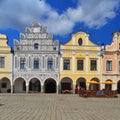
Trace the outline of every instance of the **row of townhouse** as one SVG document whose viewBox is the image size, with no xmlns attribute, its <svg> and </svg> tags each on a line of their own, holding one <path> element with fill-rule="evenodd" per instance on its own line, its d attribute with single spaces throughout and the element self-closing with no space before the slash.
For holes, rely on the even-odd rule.
<svg viewBox="0 0 120 120">
<path fill-rule="evenodd" d="M 25 92 L 28 93 L 32 92 L 49 93 L 61 93 L 65 90 L 70 90 L 74 93 L 78 92 L 77 91 L 77 86 L 81 87 L 88 90 L 99 90 L 103 89 L 118 90 L 120 93 L 120 32 L 113 33 L 113 39 L 111 44 L 104 46 L 96 45 L 89 40 L 89 34 L 85 32 L 81 31 L 71 34 L 71 39 L 65 44 L 60 46 L 60 51 L 59 46 L 58 40 L 52 41 L 52 34 L 46 32 L 46 27 L 44 27 L 39 23 L 32 23 L 32 27 L 26 27 L 25 34 L 21 33 L 20 36 L 20 41 L 14 39 L 14 51 L 11 51 L 11 48 L 7 45 L 8 40 L 6 35 L 0 34 L 0 92 L 3 93 L 9 92 L 14 93 L 21 93 Z M 105 84 L 98 84 L 103 83 Z"/>
</svg>

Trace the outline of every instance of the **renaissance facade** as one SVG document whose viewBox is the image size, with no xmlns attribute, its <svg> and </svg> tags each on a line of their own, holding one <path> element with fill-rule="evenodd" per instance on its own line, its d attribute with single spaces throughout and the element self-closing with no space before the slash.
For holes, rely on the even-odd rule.
<svg viewBox="0 0 120 120">
<path fill-rule="evenodd" d="M 12 63 L 13 58 L 12 56 L 11 49 L 8 45 L 7 43 L 8 41 L 7 36 L 3 34 L 0 34 L 0 92 L 4 93 L 9 92 L 11 92 L 12 88 L 11 90 L 12 86 L 12 71 L 13 73 L 12 66 L 13 66 Z"/>
<path fill-rule="evenodd" d="M 102 80 L 102 66 L 101 68 L 102 62 L 100 50 L 100 46 L 98 45 L 93 44 L 89 39 L 89 34 L 82 31 L 80 31 L 71 35 L 71 40 L 67 43 L 63 45 L 60 46 L 60 51 L 61 55 L 60 60 L 61 67 L 60 72 L 60 80 L 61 92 L 62 92 L 66 89 L 68 89 L 74 92 L 77 90 L 77 86 L 79 86 L 84 89 L 96 90 L 100 89 L 100 88 L 99 84 L 89 84 L 91 80 L 92 82 L 94 81 L 98 83 L 100 83 Z"/>
<path fill-rule="evenodd" d="M 52 34 L 46 32 L 46 27 L 41 26 L 41 24 L 39 23 L 33 23 L 31 28 L 27 27 L 25 32 L 27 32 L 25 34 L 21 33 L 20 36 L 20 41 L 16 40 L 15 39 L 14 46 L 14 61 L 13 78 L 14 93 L 23 92 L 31 92 L 58 93 L 59 72 L 59 63 L 58 46 L 58 42 L 57 40 L 53 42 L 52 38 Z"/>
<path fill-rule="evenodd" d="M 113 32 L 113 39 L 110 45 L 103 46 L 97 45 L 91 42 L 89 38 L 90 35 L 88 33 L 81 31 L 71 34 L 71 40 L 64 44 L 60 44 L 60 50 L 58 40 L 53 41 L 52 34 L 47 32 L 45 26 L 44 28 L 41 24 L 36 22 L 32 24 L 32 27 L 26 27 L 25 34 L 21 33 L 20 36 L 20 40 L 14 40 L 14 49 L 13 53 L 8 45 L 8 40 L 6 35 L 0 34 L 0 92 L 3 93 L 9 92 L 14 93 L 33 93 L 37 92 L 42 93 L 63 93 L 66 89 L 73 93 L 77 93 L 77 85 L 84 89 L 91 90 L 103 90 L 101 89 L 117 90 L 120 94 L 120 32 Z"/>
<path fill-rule="evenodd" d="M 102 58 L 103 62 L 102 73 L 103 81 L 105 84 L 104 83 L 104 88 L 110 90 L 118 90 L 118 93 L 120 93 L 120 32 L 114 32 L 113 35 L 113 39 L 110 45 L 103 46 L 102 49 Z"/>
</svg>

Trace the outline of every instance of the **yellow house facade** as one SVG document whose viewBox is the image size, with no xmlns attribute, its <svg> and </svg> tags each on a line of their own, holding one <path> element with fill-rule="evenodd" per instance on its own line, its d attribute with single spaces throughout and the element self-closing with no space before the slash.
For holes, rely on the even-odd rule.
<svg viewBox="0 0 120 120">
<path fill-rule="evenodd" d="M 102 59 L 100 53 L 100 46 L 98 45 L 93 44 L 89 39 L 89 34 L 81 31 L 71 35 L 71 40 L 65 44 L 64 45 L 60 45 L 60 83 L 59 81 L 60 88 L 59 86 L 60 92 L 63 92 L 65 90 L 70 90 L 74 93 L 75 92 L 77 92 L 77 87 L 80 86 L 81 88 L 89 90 L 89 89 L 93 90 L 100 89 L 101 86 L 100 86 L 99 82 L 101 82 L 102 76 Z"/>
<path fill-rule="evenodd" d="M 11 92 L 12 80 L 12 56 L 11 49 L 8 45 L 7 43 L 8 41 L 7 36 L 3 34 L 0 34 L 0 92 L 2 93 Z"/>
</svg>

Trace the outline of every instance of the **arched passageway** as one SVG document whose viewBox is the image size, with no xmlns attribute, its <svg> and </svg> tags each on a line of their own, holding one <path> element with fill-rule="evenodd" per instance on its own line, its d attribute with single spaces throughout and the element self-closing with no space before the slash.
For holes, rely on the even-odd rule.
<svg viewBox="0 0 120 120">
<path fill-rule="evenodd" d="M 11 92 L 11 88 L 10 81 L 8 78 L 5 77 L 1 79 L 0 82 L 0 92 L 3 93 L 10 93 Z"/>
<path fill-rule="evenodd" d="M 112 80 L 106 80 L 106 84 L 105 84 L 105 90 L 112 90 L 112 84 L 109 84 L 109 82 L 112 82 Z M 107 84 L 108 83 L 108 84 Z"/>
<path fill-rule="evenodd" d="M 36 78 L 32 78 L 29 83 L 29 92 L 35 92 L 33 93 L 37 92 L 41 92 L 41 86 L 40 81 Z"/>
<path fill-rule="evenodd" d="M 17 78 L 14 83 L 14 92 L 17 93 L 21 93 L 26 92 L 26 83 L 24 79 L 22 78 Z"/>
<path fill-rule="evenodd" d="M 120 93 L 120 79 L 117 84 L 117 91 L 119 95 Z"/>
<path fill-rule="evenodd" d="M 76 86 L 75 93 L 77 93 L 77 87 L 80 86 L 80 88 L 86 90 L 86 79 L 81 77 L 82 78 L 78 78 L 76 82 Z"/>
<path fill-rule="evenodd" d="M 56 81 L 54 79 L 50 78 L 46 80 L 45 79 L 44 87 L 45 93 L 56 93 Z"/>
<path fill-rule="evenodd" d="M 91 82 L 89 86 L 89 90 L 100 90 L 100 86 L 99 79 L 98 78 L 95 78 L 91 79 L 90 83 Z"/>
<path fill-rule="evenodd" d="M 61 92 L 62 94 L 64 90 L 71 90 L 69 91 L 73 90 L 73 83 L 72 79 L 71 79 L 67 77 L 66 77 L 62 79 L 61 82 Z"/>
</svg>

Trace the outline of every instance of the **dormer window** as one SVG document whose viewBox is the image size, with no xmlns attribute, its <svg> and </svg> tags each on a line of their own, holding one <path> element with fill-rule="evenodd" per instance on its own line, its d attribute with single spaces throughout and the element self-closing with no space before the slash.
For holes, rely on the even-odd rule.
<svg viewBox="0 0 120 120">
<path fill-rule="evenodd" d="M 38 50 L 39 46 L 38 42 L 37 44 L 36 42 L 34 45 L 34 50 Z"/>
</svg>

